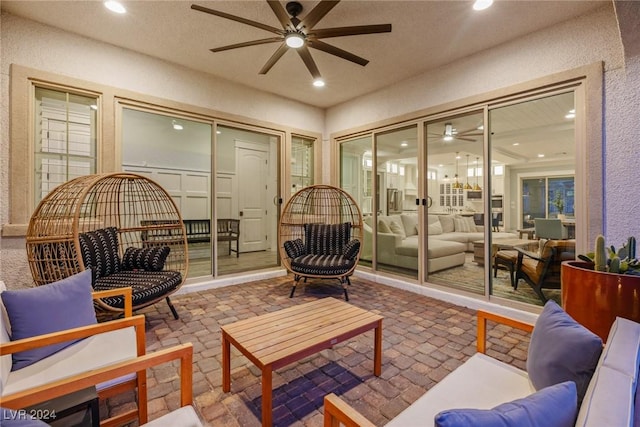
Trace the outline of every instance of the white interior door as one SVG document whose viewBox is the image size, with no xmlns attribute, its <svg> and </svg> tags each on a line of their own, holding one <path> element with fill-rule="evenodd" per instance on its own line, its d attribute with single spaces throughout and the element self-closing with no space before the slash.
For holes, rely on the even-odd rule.
<svg viewBox="0 0 640 427">
<path fill-rule="evenodd" d="M 238 180 L 238 192 L 240 227 L 240 252 L 262 251 L 268 249 L 267 206 L 268 182 L 268 166 L 269 158 L 268 147 L 262 147 L 255 144 L 249 145 L 245 143 L 236 145 L 237 172 Z"/>
</svg>

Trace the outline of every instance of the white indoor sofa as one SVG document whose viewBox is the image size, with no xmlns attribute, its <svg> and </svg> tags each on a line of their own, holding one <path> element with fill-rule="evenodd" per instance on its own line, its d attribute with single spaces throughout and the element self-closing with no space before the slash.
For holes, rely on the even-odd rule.
<svg viewBox="0 0 640 427">
<path fill-rule="evenodd" d="M 465 217 L 457 215 L 444 215 L 428 214 L 429 234 L 427 252 L 427 271 L 431 273 L 441 270 L 462 265 L 465 261 L 465 252 L 473 252 L 473 242 L 484 239 L 484 227 L 475 225 L 472 217 Z M 378 215 L 378 250 L 377 259 L 379 263 L 417 270 L 418 264 L 418 217 L 416 213 L 404 213 L 386 216 Z M 366 260 L 372 260 L 372 224 L 373 216 L 364 218 L 364 242 L 361 259 Z M 504 232 L 493 232 L 493 239 L 516 238 L 515 234 Z"/>
</svg>

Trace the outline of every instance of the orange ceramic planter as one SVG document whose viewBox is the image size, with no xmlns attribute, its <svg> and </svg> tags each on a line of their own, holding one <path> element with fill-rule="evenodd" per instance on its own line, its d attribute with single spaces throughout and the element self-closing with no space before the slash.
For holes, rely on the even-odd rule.
<svg viewBox="0 0 640 427">
<path fill-rule="evenodd" d="M 605 341 L 608 335 L 610 328 L 616 317 L 621 317 L 640 322 L 640 276 L 629 275 L 601 272 L 592 270 L 592 264 L 580 261 L 564 261 L 561 266 L 562 300 L 562 305 L 566 312 L 577 321 L 599 336 Z"/>
</svg>

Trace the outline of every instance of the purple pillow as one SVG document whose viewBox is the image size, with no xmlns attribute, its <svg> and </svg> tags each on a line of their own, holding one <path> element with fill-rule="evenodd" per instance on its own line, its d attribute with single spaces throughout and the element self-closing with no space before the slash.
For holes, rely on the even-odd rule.
<svg viewBox="0 0 640 427">
<path fill-rule="evenodd" d="M 603 346 L 602 340 L 596 335 L 578 323 L 553 301 L 549 300 L 545 305 L 535 324 L 530 341 L 527 360 L 527 371 L 531 382 L 536 390 L 566 381 L 575 381 L 578 397 L 578 407 L 580 405 L 600 357 Z"/>
<path fill-rule="evenodd" d="M 573 427 L 577 416 L 577 396 L 575 383 L 569 381 L 545 388 L 527 397 L 502 404 L 490 410 L 472 409 L 453 409 L 442 411 L 435 416 L 435 427 L 569 427 Z"/>
<path fill-rule="evenodd" d="M 91 270 L 86 270 L 80 273 L 57 282 L 32 288 L 16 290 L 6 290 L 0 294 L 8 316 L 11 329 L 11 341 L 98 323 L 97 322 L 91 294 L 93 289 L 91 285 L 92 275 Z M 12 354 L 13 362 L 12 371 L 18 370 L 34 363 L 73 344 L 80 340 L 73 340 Z"/>
</svg>

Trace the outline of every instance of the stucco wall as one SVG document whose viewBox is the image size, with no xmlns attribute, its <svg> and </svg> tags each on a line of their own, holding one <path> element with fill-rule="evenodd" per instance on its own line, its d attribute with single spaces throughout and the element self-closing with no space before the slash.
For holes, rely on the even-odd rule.
<svg viewBox="0 0 640 427">
<path fill-rule="evenodd" d="M 328 133 L 338 132 L 488 92 L 600 61 L 604 62 L 603 155 L 604 181 L 604 232 L 609 242 L 618 246 L 630 235 L 640 238 L 640 222 L 636 219 L 640 213 L 640 192 L 637 187 L 640 182 L 640 150 L 637 145 L 640 138 L 640 57 L 624 57 L 615 13 L 611 4 L 593 13 L 504 44 L 376 92 L 328 109 L 326 127 Z"/>
<path fill-rule="evenodd" d="M 288 127 L 322 133 L 324 129 L 324 110 L 255 90 L 171 63 L 83 37 L 8 14 L 3 13 L 0 19 L 1 43 L 0 75 L 1 79 L 0 106 L 0 224 L 8 223 L 9 171 L 9 72 L 11 63 L 35 69 L 67 76 L 187 104 Z M 6 282 L 9 287 L 27 286 L 31 281 L 26 259 L 24 238 L 0 238 L 0 279 Z"/>
</svg>

